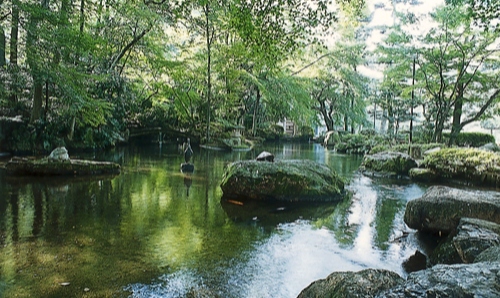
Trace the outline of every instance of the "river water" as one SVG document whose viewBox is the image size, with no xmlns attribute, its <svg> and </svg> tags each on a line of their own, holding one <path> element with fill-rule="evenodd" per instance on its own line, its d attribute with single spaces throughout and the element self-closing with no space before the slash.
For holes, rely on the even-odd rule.
<svg viewBox="0 0 500 298">
<path fill-rule="evenodd" d="M 182 297 L 209 293 L 223 297 L 252 298 L 265 297 L 282 298 L 295 297 L 312 282 L 336 271 L 356 271 L 367 268 L 384 268 L 405 276 L 401 263 L 418 249 L 418 242 L 410 237 L 404 241 L 394 241 L 407 230 L 402 219 L 406 202 L 422 195 L 426 187 L 408 181 L 374 180 L 356 173 L 363 157 L 352 155 L 339 155 L 316 144 L 283 144 L 261 147 L 249 152 L 220 152 L 195 149 L 193 160 L 195 171 L 190 176 L 179 172 L 183 158 L 175 145 L 132 146 L 94 155 L 69 156 L 119 162 L 122 166 L 122 174 L 113 177 L 63 178 L 40 178 L 10 177 L 0 173 L 0 297 Z M 345 178 L 352 196 L 341 203 L 300 206 L 280 204 L 247 204 L 243 206 L 221 202 L 222 193 L 219 186 L 226 164 L 232 161 L 255 158 L 262 149 L 273 152 L 277 159 L 309 159 L 329 165 Z"/>
</svg>

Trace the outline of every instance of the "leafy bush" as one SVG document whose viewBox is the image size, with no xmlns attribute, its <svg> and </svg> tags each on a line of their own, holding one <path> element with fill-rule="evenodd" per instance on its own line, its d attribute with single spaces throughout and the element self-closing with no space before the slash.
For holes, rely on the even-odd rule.
<svg viewBox="0 0 500 298">
<path fill-rule="evenodd" d="M 459 134 L 455 140 L 455 144 L 459 146 L 465 146 L 476 147 L 476 148 L 484 145 L 488 143 L 495 143 L 495 139 L 494 136 L 489 134 L 476 132 L 464 132 Z M 442 136 L 449 140 L 450 136 L 450 133 L 446 133 Z"/>
<path fill-rule="evenodd" d="M 431 143 L 427 144 L 411 144 L 411 156 L 414 158 L 422 158 L 423 153 L 428 150 L 438 147 L 445 148 L 446 146 L 445 144 L 437 143 Z M 401 145 L 391 146 L 387 144 L 380 144 L 373 147 L 369 152 L 369 154 L 374 154 L 386 151 L 393 152 L 407 153 L 408 155 L 409 147 L 407 144 Z"/>
<path fill-rule="evenodd" d="M 300 129 L 300 134 L 301 136 L 305 136 L 312 137 L 314 135 L 314 131 L 312 127 L 308 126 L 301 126 Z"/>
<path fill-rule="evenodd" d="M 424 165 L 428 168 L 445 177 L 453 178 L 468 179 L 472 182 L 477 182 L 481 183 L 485 179 L 490 181 L 484 181 L 496 183 L 500 182 L 500 154 L 473 148 L 469 149 L 461 148 L 449 148 L 447 149 L 443 149 L 428 155 L 424 160 Z"/>
</svg>

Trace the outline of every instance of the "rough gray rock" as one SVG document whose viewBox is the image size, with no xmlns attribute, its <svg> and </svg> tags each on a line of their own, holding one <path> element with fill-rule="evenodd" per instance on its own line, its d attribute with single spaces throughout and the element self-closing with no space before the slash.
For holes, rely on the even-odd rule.
<svg viewBox="0 0 500 298">
<path fill-rule="evenodd" d="M 422 197 L 408 202 L 405 210 L 404 221 L 410 228 L 420 230 L 420 231 L 446 235 L 453 231 L 457 226 L 461 218 L 465 217 L 482 219 L 500 224 L 500 193 L 491 191 L 465 190 L 442 186 L 431 186 Z"/>
<path fill-rule="evenodd" d="M 416 272 L 409 274 L 406 281 L 376 295 L 376 297 L 393 298 L 397 298 L 406 297 L 410 298 L 425 297 L 446 297 L 461 298 L 480 297 L 487 298 L 500 297 L 500 262 L 481 262 L 483 263 L 451 265 L 437 265 L 429 269 Z M 365 298 L 371 296 L 361 296 Z"/>
<path fill-rule="evenodd" d="M 67 161 L 70 159 L 69 156 L 67 149 L 64 147 L 57 147 L 52 151 L 48 157 L 48 160 L 51 161 Z"/>
<path fill-rule="evenodd" d="M 393 272 L 385 270 L 375 269 L 367 269 L 357 272 L 334 272 L 325 279 L 318 280 L 312 283 L 299 294 L 298 298 L 310 298 L 337 297 L 341 298 L 358 297 L 375 297 L 379 293 L 401 284 L 404 280 L 400 276 Z"/>
<path fill-rule="evenodd" d="M 240 161 L 229 164 L 226 168 L 221 186 L 224 198 L 242 200 L 240 199 L 294 201 L 337 201 L 343 198 L 344 187 L 344 183 L 341 177 L 333 170 L 323 164 L 308 160 L 282 160 L 274 162 L 261 162 L 254 160 Z"/>
<path fill-rule="evenodd" d="M 468 218 L 462 218 L 459 223 L 456 233 L 450 234 L 433 252 L 430 257 L 431 263 L 435 264 L 440 263 L 448 264 L 463 263 L 470 263 L 474 262 L 477 256 L 482 252 L 490 247 L 500 245 L 500 225 L 484 220 Z"/>
<path fill-rule="evenodd" d="M 474 261 L 475 263 L 482 262 L 500 262 L 500 246 L 493 246 L 489 248 L 480 253 L 475 259 Z"/>
<path fill-rule="evenodd" d="M 370 172 L 374 172 L 384 174 L 387 176 L 398 175 L 403 175 L 407 176 L 410 170 L 410 169 L 418 167 L 417 162 L 407 154 L 398 152 L 382 152 L 370 155 L 365 155 L 364 159 L 361 166 L 361 170 L 366 173 Z"/>
</svg>

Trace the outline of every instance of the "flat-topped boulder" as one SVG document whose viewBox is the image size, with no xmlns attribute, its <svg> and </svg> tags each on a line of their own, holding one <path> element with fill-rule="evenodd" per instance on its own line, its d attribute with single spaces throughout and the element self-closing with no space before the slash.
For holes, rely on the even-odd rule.
<svg viewBox="0 0 500 298">
<path fill-rule="evenodd" d="M 408 176 L 409 170 L 418 166 L 416 161 L 412 157 L 407 154 L 399 152 L 386 152 L 388 151 L 374 154 L 365 155 L 364 159 L 361 165 L 361 171 L 365 174 L 369 174 L 383 176 Z"/>
<path fill-rule="evenodd" d="M 344 182 L 340 176 L 333 170 L 326 165 L 308 160 L 281 160 L 273 162 L 264 162 L 252 160 L 234 162 L 227 165 L 221 186 L 224 198 L 242 200 L 250 199 L 255 200 L 304 201 L 323 201 L 328 202 L 342 200 L 344 189 Z"/>
<path fill-rule="evenodd" d="M 406 207 L 404 218 L 405 223 L 411 228 L 421 231 L 433 233 L 447 235 L 457 227 L 460 219 L 465 217 L 481 219 L 500 224 L 500 193 L 492 191 L 466 190 L 442 186 L 431 186 L 422 197 L 409 201 Z"/>
<path fill-rule="evenodd" d="M 113 174 L 120 174 L 120 165 L 116 163 L 110 162 L 72 159 L 51 159 L 47 158 L 37 159 L 36 160 L 32 159 L 17 157 L 13 157 L 10 161 L 6 163 L 5 168 L 6 172 L 11 175 L 55 176 L 67 176 L 90 175 Z"/>
</svg>

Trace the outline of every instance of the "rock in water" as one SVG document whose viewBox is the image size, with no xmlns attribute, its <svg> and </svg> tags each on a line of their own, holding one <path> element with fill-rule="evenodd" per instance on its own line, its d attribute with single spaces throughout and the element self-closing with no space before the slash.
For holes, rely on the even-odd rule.
<svg viewBox="0 0 500 298">
<path fill-rule="evenodd" d="M 51 161 L 66 161 L 70 159 L 68 153 L 67 149 L 64 147 L 57 147 L 51 152 L 48 158 Z"/>
<path fill-rule="evenodd" d="M 265 151 L 261 152 L 256 158 L 257 161 L 265 161 L 274 162 L 274 155 L 269 152 Z"/>
<path fill-rule="evenodd" d="M 327 201 L 329 202 L 341 200 L 344 190 L 344 183 L 341 177 L 334 171 L 327 166 L 310 160 L 282 160 L 274 162 L 262 162 L 253 160 L 233 162 L 226 167 L 224 177 L 221 186 L 225 198 L 261 200 L 300 201 Z"/>
</svg>

